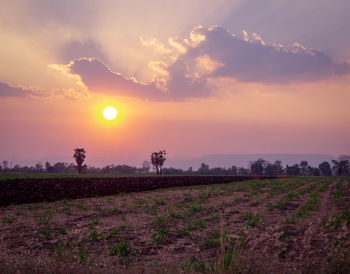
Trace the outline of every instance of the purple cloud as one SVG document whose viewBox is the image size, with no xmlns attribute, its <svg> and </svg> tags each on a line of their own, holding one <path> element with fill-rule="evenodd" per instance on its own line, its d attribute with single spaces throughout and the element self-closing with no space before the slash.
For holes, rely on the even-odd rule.
<svg viewBox="0 0 350 274">
<path fill-rule="evenodd" d="M 335 75 L 343 75 L 350 72 L 350 67 L 348 63 L 336 63 L 327 55 L 319 50 L 314 49 L 308 50 L 300 46 L 296 46 L 293 50 L 287 50 L 282 47 L 264 43 L 261 38 L 257 36 L 253 41 L 248 41 L 232 35 L 222 27 L 206 28 L 201 27 L 194 30 L 191 34 L 206 37 L 197 46 L 190 48 L 186 54 L 180 58 L 184 61 L 205 55 L 222 64 L 224 64 L 211 73 L 210 77 L 227 77 L 234 78 L 240 81 L 247 82 L 272 83 L 283 83 L 303 81 L 308 82 L 320 80 Z"/>
<path fill-rule="evenodd" d="M 68 66 L 70 73 L 79 75 L 82 81 L 91 91 L 156 100 L 182 100 L 188 98 L 206 97 L 213 94 L 214 88 L 208 86 L 208 80 L 222 77 L 235 79 L 242 82 L 251 82 L 267 84 L 279 84 L 297 82 L 309 82 L 318 81 L 336 75 L 344 75 L 350 73 L 350 67 L 347 62 L 337 63 L 329 56 L 319 50 L 313 49 L 307 49 L 298 44 L 289 50 L 280 45 L 278 46 L 266 43 L 257 34 L 253 34 L 253 39 L 249 39 L 245 32 L 242 38 L 232 35 L 221 27 L 205 28 L 200 26 L 191 32 L 191 41 L 181 44 L 186 50 L 181 51 L 175 61 L 164 68 L 166 73 L 155 78 L 154 82 L 142 83 L 133 78 L 125 78 L 119 73 L 114 72 L 100 60 L 95 58 L 81 58 L 72 62 Z M 98 47 L 93 43 L 84 48 L 88 51 L 99 53 Z M 81 47 L 78 45 L 70 45 L 74 49 L 68 52 L 73 52 Z"/>
<path fill-rule="evenodd" d="M 12 86 L 8 84 L 0 82 L 0 97 L 24 97 L 32 95 L 37 96 L 42 96 L 39 91 L 35 91 L 29 88 L 17 87 Z"/>
<path fill-rule="evenodd" d="M 81 59 L 73 61 L 69 66 L 70 73 L 79 75 L 83 83 L 87 86 L 89 90 L 96 92 L 109 93 L 124 96 L 139 97 L 157 101 L 178 100 L 190 97 L 196 97 L 203 96 L 203 91 L 205 88 L 205 80 L 193 81 L 185 77 L 186 69 L 185 65 L 181 62 L 177 62 L 169 68 L 170 76 L 167 86 L 169 90 L 165 91 L 158 87 L 155 81 L 148 83 L 142 83 L 133 78 L 125 78 L 119 73 L 114 72 L 101 61 L 94 58 L 81 58 Z"/>
<path fill-rule="evenodd" d="M 94 58 L 81 58 L 81 59 L 71 62 L 69 66 L 70 73 L 75 74 L 80 76 L 82 81 L 91 91 L 98 92 L 102 92 L 115 94 L 124 96 L 128 96 L 150 98 L 160 97 L 164 96 L 164 92 L 156 87 L 155 87 L 154 83 L 146 84 L 139 83 L 134 79 L 128 79 L 123 77 L 120 73 L 116 73 L 112 71 L 102 62 Z"/>
<path fill-rule="evenodd" d="M 102 48 L 100 44 L 95 41 L 91 39 L 88 39 L 84 41 L 74 40 L 68 42 L 61 47 L 58 52 L 61 60 L 66 63 L 71 62 L 69 61 L 79 59 L 83 57 L 90 58 L 96 58 L 100 60 L 104 60 L 104 63 L 108 63 L 108 59 L 106 55 L 104 53 Z"/>
</svg>

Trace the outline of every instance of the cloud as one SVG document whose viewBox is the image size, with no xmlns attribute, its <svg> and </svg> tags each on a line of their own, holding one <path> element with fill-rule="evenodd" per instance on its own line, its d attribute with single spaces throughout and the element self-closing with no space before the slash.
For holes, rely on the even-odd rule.
<svg viewBox="0 0 350 274">
<path fill-rule="evenodd" d="M 180 57 L 185 62 L 205 55 L 222 64 L 208 76 L 213 77 L 230 77 L 245 82 L 268 83 L 274 84 L 296 82 L 311 82 L 321 80 L 336 75 L 343 75 L 350 72 L 350 66 L 347 62 L 339 63 L 334 62 L 331 57 L 319 50 L 313 49 L 307 49 L 295 42 L 293 49 L 287 49 L 280 45 L 275 45 L 267 43 L 258 35 L 254 33 L 250 40 L 247 33 L 243 32 L 243 37 L 241 38 L 231 34 L 226 30 L 219 26 L 210 28 L 198 27 L 192 31 L 191 36 L 196 37 L 202 37 L 201 41 L 188 50 L 186 54 Z"/>
<path fill-rule="evenodd" d="M 27 88 L 20 86 L 13 86 L 6 83 L 4 83 L 0 82 L 0 97 L 19 97 L 38 96 L 46 96 L 46 95 L 39 91 L 31 89 L 32 88 Z"/>
<path fill-rule="evenodd" d="M 153 100 L 183 100 L 189 98 L 196 98 L 212 96 L 216 91 L 221 78 L 232 79 L 238 82 L 243 82 L 265 84 L 280 84 L 314 82 L 334 76 L 344 75 L 350 73 L 350 67 L 347 62 L 337 63 L 329 56 L 317 49 L 307 49 L 298 43 L 294 43 L 292 48 L 288 49 L 281 45 L 277 45 L 266 42 L 262 37 L 255 33 L 249 35 L 245 30 L 241 36 L 234 36 L 220 26 L 210 28 L 198 27 L 191 32 L 189 39 L 168 39 L 168 45 L 163 45 L 156 39 L 147 41 L 141 38 L 143 45 L 153 47 L 159 54 L 159 60 L 150 60 L 149 64 L 154 73 L 153 80 L 147 83 L 142 83 L 133 78 L 126 78 L 122 74 L 112 71 L 106 64 L 97 58 L 82 58 L 72 61 L 67 65 L 62 65 L 67 74 L 77 76 L 80 84 L 85 86 L 91 91 L 131 97 L 138 97 Z M 97 54 L 101 51 L 93 42 L 85 47 L 87 54 L 91 52 Z M 82 47 L 78 44 L 73 44 L 68 52 L 74 52 Z"/>
<path fill-rule="evenodd" d="M 59 50 L 58 54 L 63 62 L 66 63 L 70 62 L 71 60 L 75 60 L 83 57 L 90 58 L 96 58 L 100 60 L 104 60 L 105 64 L 108 60 L 108 59 L 102 48 L 100 44 L 92 39 L 87 39 L 82 41 L 78 40 L 72 40 L 64 44 Z"/>
<path fill-rule="evenodd" d="M 160 98 L 164 96 L 164 91 L 156 87 L 156 83 L 154 82 L 147 84 L 139 82 L 133 78 L 125 78 L 119 73 L 114 72 L 100 60 L 93 58 L 81 58 L 72 62 L 66 66 L 70 74 L 77 75 L 80 77 L 82 83 L 91 91 L 101 93 L 108 93 L 122 96 L 126 96 L 146 98 Z"/>
</svg>

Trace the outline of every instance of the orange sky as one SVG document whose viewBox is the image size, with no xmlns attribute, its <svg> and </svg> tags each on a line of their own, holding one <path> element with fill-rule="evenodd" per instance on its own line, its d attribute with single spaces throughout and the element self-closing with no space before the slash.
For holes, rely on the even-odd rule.
<svg viewBox="0 0 350 274">
<path fill-rule="evenodd" d="M 166 148 L 169 157 L 193 157 L 209 154 L 274 153 L 325 153 L 334 155 L 350 153 L 350 109 L 348 105 L 350 97 L 350 41 L 342 31 L 350 26 L 347 16 L 340 11 L 350 4 L 339 0 L 338 6 L 330 6 L 325 2 L 317 2 L 322 10 L 312 15 L 312 5 L 297 3 L 293 10 L 268 0 L 259 17 L 248 7 L 258 2 L 251 1 L 197 1 L 168 4 L 151 1 L 145 6 L 133 2 L 127 3 L 103 1 L 99 4 L 93 1 L 72 4 L 68 0 L 57 3 L 49 1 L 41 5 L 31 1 L 21 6 L 6 0 L 0 15 L 0 32 L 2 39 L 2 49 L 0 53 L 0 160 L 10 159 L 15 162 L 40 159 L 53 155 L 63 155 L 69 158 L 76 147 L 84 147 L 88 153 L 88 164 L 128 162 L 139 165 L 153 151 Z M 302 30 L 292 18 L 299 9 L 310 14 L 311 26 Z M 115 121 L 106 121 L 102 115 L 103 108 L 110 105 L 118 108 L 119 114 Z M 255 19 L 248 22 L 238 19 L 243 12 Z M 328 13 L 331 27 L 321 20 Z M 173 14 L 184 14 L 181 20 Z M 277 16 L 277 11 L 284 14 L 284 18 Z M 281 27 L 274 27 L 279 22 Z"/>
</svg>

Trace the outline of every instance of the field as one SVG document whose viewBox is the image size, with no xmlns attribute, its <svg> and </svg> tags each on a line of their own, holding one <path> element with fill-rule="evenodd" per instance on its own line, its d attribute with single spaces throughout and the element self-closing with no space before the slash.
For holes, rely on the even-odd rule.
<svg viewBox="0 0 350 274">
<path fill-rule="evenodd" d="M 152 175 L 146 175 L 142 174 L 138 175 L 133 174 L 129 175 L 103 174 L 66 174 L 44 173 L 27 173 L 21 174 L 23 173 L 0 173 L 0 180 L 5 180 L 26 179 L 48 179 L 53 178 L 51 179 L 62 178 L 99 178 L 128 177 L 143 176 L 141 177 L 154 176 Z"/>
<path fill-rule="evenodd" d="M 193 272 L 212 273 L 283 273 L 309 272 L 316 273 L 350 273 L 350 178 L 300 177 L 236 182 L 224 184 L 169 188 L 135 193 L 120 194 L 111 196 L 31 204 L 13 205 L 0 208 L 0 273 L 24 272 L 29 273 L 118 273 L 122 272 L 141 273 L 189 273 Z"/>
</svg>

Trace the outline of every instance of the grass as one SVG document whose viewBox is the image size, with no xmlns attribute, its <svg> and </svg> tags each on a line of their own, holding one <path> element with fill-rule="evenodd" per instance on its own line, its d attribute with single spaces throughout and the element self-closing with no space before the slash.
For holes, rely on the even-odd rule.
<svg viewBox="0 0 350 274">
<path fill-rule="evenodd" d="M 121 239 L 121 240 L 117 242 L 110 248 L 111 250 L 111 255 L 114 256 L 126 257 L 130 255 L 131 251 L 131 247 L 130 243 L 126 241 L 123 239 Z"/>
<path fill-rule="evenodd" d="M 311 194 L 307 202 L 303 205 L 297 210 L 296 216 L 302 218 L 308 215 L 310 211 L 312 211 L 318 209 L 319 201 L 319 195 L 318 193 L 315 193 Z"/>
<path fill-rule="evenodd" d="M 5 224 L 10 224 L 14 222 L 15 221 L 15 217 L 10 215 L 8 216 L 6 216 L 2 217 L 2 223 Z"/>
<path fill-rule="evenodd" d="M 339 199 L 344 197 L 344 193 L 342 187 L 343 183 L 344 182 L 340 181 L 336 183 L 336 189 L 334 193 L 333 192 L 333 196 L 335 199 Z"/>
<path fill-rule="evenodd" d="M 253 227 L 255 227 L 259 222 L 262 218 L 262 216 L 258 214 L 246 213 L 246 214 L 241 216 L 242 221 L 243 220 L 246 220 L 247 221 L 247 225 Z"/>
<path fill-rule="evenodd" d="M 199 205 L 191 205 L 188 210 L 187 214 L 188 216 L 192 216 L 195 215 L 195 214 L 200 212 L 205 211 L 208 209 Z"/>
<path fill-rule="evenodd" d="M 330 221 L 330 226 L 336 229 L 340 227 L 344 221 L 348 226 L 350 223 L 350 210 L 348 210 L 338 215 L 337 215 L 333 217 L 331 223 Z"/>
<path fill-rule="evenodd" d="M 50 210 L 46 210 L 46 211 L 40 213 L 36 213 L 34 216 L 34 218 L 40 226 L 41 225 L 48 225 L 52 220 L 54 216 L 54 215 Z"/>
<path fill-rule="evenodd" d="M 126 227 L 127 226 L 123 225 L 121 226 L 120 226 L 111 230 L 110 235 L 116 235 L 120 233 L 121 232 L 122 232 L 126 231 Z"/>
<path fill-rule="evenodd" d="M 156 231 L 152 236 L 153 241 L 158 245 L 164 244 L 168 242 L 168 238 L 166 236 L 169 232 L 169 230 L 167 228 L 161 227 L 156 230 Z"/>
</svg>

